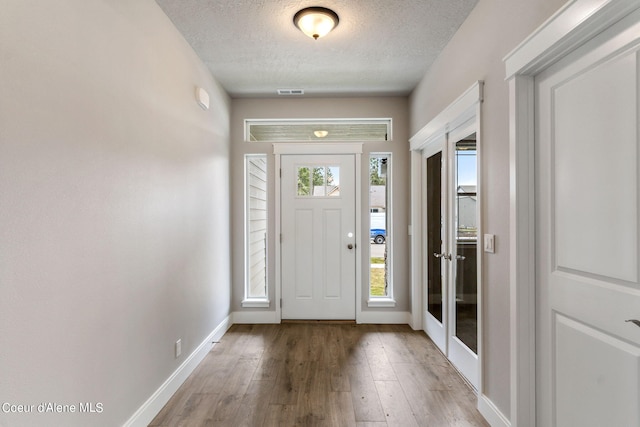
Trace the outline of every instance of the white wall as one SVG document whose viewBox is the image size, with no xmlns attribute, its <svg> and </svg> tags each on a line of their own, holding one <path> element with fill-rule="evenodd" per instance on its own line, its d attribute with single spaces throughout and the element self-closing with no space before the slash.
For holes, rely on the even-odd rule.
<svg viewBox="0 0 640 427">
<path fill-rule="evenodd" d="M 393 141 L 369 142 L 364 144 L 363 157 L 365 161 L 362 173 L 363 195 L 367 195 L 369 174 L 368 169 L 370 152 L 392 152 L 393 175 L 392 179 L 394 235 L 394 266 L 393 277 L 397 304 L 396 308 L 377 310 L 408 312 L 410 307 L 409 272 L 409 238 L 407 233 L 409 218 L 409 161 L 408 130 L 408 99 L 404 97 L 367 97 L 363 98 L 316 98 L 234 99 L 232 104 L 231 125 L 232 155 L 232 223 L 234 239 L 233 244 L 233 311 L 275 311 L 274 301 L 275 295 L 275 241 L 271 239 L 268 250 L 270 255 L 268 276 L 271 307 L 267 309 L 244 309 L 240 306 L 244 293 L 243 234 L 243 155 L 250 153 L 267 153 L 269 173 L 269 235 L 275 235 L 275 182 L 273 172 L 274 160 L 272 143 L 244 142 L 244 119 L 334 118 L 393 118 Z M 370 311 L 367 307 L 368 283 L 362 283 L 363 311 Z M 363 196 L 361 207 L 363 213 L 369 213 L 368 198 Z M 364 221 L 361 232 L 365 237 L 364 242 L 368 242 L 369 230 Z M 367 251 L 361 251 L 363 265 L 368 268 Z"/>
<path fill-rule="evenodd" d="M 509 364 L 509 225 L 509 188 L 508 87 L 504 80 L 505 74 L 502 58 L 557 10 L 566 0 L 481 0 L 438 58 L 410 97 L 411 134 L 414 134 L 476 81 L 485 80 L 481 141 L 482 170 L 481 185 L 484 233 L 496 234 L 496 254 L 485 254 L 483 264 L 484 306 L 483 316 L 484 320 L 484 393 L 505 416 L 509 416 L 510 399 Z"/>
<path fill-rule="evenodd" d="M 82 0 L 3 0 L 0 15 L 0 402 L 29 405 L 52 401 L 60 404 L 103 403 L 102 414 L 7 414 L 0 411 L 0 426 L 117 426 L 125 422 L 229 313 L 230 298 L 229 173 L 229 99 L 153 0 L 124 1 Z M 212 108 L 205 112 L 195 103 L 194 86 L 202 86 L 211 94 Z M 174 341 L 182 338 L 183 357 L 174 359 Z"/>
</svg>

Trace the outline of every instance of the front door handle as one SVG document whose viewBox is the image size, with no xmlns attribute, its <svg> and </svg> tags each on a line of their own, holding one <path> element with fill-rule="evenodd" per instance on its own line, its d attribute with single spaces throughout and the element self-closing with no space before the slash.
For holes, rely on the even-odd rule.
<svg viewBox="0 0 640 427">
<path fill-rule="evenodd" d="M 636 319 L 628 319 L 630 320 L 626 320 L 626 322 L 630 322 L 635 324 L 635 325 L 640 327 L 640 320 Z"/>
<path fill-rule="evenodd" d="M 452 258 L 450 254 L 440 253 L 441 254 L 435 253 L 433 253 L 433 256 L 437 258 L 443 258 L 450 261 Z"/>
<path fill-rule="evenodd" d="M 350 250 L 354 248 L 356 246 L 353 244 L 349 243 L 347 246 Z"/>
</svg>

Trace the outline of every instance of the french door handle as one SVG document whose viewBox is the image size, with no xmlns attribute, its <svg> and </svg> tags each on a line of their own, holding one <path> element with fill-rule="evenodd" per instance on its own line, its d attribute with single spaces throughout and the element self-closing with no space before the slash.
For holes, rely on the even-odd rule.
<svg viewBox="0 0 640 427">
<path fill-rule="evenodd" d="M 441 254 L 435 253 L 433 253 L 433 256 L 437 258 L 443 258 L 450 261 L 452 258 L 450 254 L 440 253 Z"/>
<path fill-rule="evenodd" d="M 456 255 L 456 259 L 459 260 L 465 260 L 466 258 L 465 256 L 461 255 Z"/>
<path fill-rule="evenodd" d="M 626 322 L 630 322 L 635 324 L 635 325 L 640 327 L 640 320 L 636 319 L 628 319 L 630 320 L 626 320 Z"/>
</svg>

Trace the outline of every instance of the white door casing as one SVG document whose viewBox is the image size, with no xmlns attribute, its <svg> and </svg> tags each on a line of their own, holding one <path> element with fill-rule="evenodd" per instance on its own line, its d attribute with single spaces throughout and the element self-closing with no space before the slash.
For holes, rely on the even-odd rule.
<svg viewBox="0 0 640 427">
<path fill-rule="evenodd" d="M 538 236 L 537 255 L 538 286 L 537 313 L 537 419 L 539 425 L 558 426 L 640 426 L 640 329 L 624 320 L 640 318 L 639 235 L 639 144 L 640 20 L 634 25 L 618 24 L 538 75 L 536 79 L 536 185 L 538 192 L 536 223 Z M 635 39 L 612 37 L 621 31 L 635 31 Z"/>
<path fill-rule="evenodd" d="M 282 319 L 355 319 L 356 283 L 355 158 L 353 154 L 334 155 L 283 155 L 281 159 L 281 205 Z M 298 170 L 306 173 L 331 174 L 333 181 L 322 187 L 303 191 L 298 189 Z"/>
<path fill-rule="evenodd" d="M 570 382 L 566 376 L 575 367 L 583 372 L 599 363 L 591 353 L 597 340 L 600 346 L 594 352 L 615 364 L 615 357 L 605 356 L 607 343 L 616 352 L 633 358 L 634 351 L 618 338 L 610 340 L 605 336 L 611 334 L 593 328 L 589 323 L 551 312 L 545 297 L 563 311 L 564 290 L 571 290 L 570 278 L 577 276 L 578 288 L 607 291 L 618 289 L 636 295 L 634 287 L 607 284 L 605 270 L 595 273 L 591 271 L 603 266 L 603 260 L 598 260 L 593 268 L 584 269 L 584 258 L 569 253 L 571 226 L 565 227 L 571 208 L 564 199 L 557 207 L 556 187 L 566 190 L 566 183 L 555 175 L 557 156 L 566 160 L 567 152 L 556 152 L 555 142 L 542 150 L 553 163 L 554 171 L 541 171 L 534 162 L 539 136 L 537 109 L 536 82 L 551 65 L 574 51 L 582 51 L 577 56 L 584 56 L 594 45 L 582 47 L 595 37 L 606 32 L 619 44 L 634 43 L 640 31 L 623 31 L 638 23 L 640 3 L 635 0 L 571 0 L 504 59 L 510 95 L 510 159 L 511 165 L 510 244 L 511 338 L 511 426 L 552 425 L 547 417 L 558 417 L 563 422 L 567 421 L 567 405 L 555 412 L 549 409 L 552 403 L 575 404 L 575 396 L 566 396 L 566 387 Z M 536 366 L 536 341 L 541 333 L 535 313 L 548 312 L 545 321 L 549 327 L 553 321 L 556 346 L 547 351 L 557 352 L 557 358 L 547 354 L 541 365 Z M 552 384 L 549 374 L 538 387 L 557 387 L 562 396 L 540 396 L 536 389 L 536 380 L 546 375 L 539 370 L 548 368 L 550 362 L 563 372 L 556 371 Z M 536 235 L 544 236 L 547 245 L 559 246 L 562 255 L 544 253 L 544 259 L 536 263 Z M 541 218 L 537 209 L 539 185 L 545 182 L 547 199 L 546 218 Z M 572 305 L 577 311 L 590 309 L 593 295 L 587 296 L 584 305 L 574 295 Z M 596 416 L 594 408 L 602 409 L 602 404 L 588 405 L 594 394 L 592 389 L 583 401 L 581 409 L 589 406 L 587 413 Z M 551 292 L 543 292 L 537 279 L 542 275 L 548 283 L 553 275 Z M 577 349 L 580 356 L 574 360 L 570 369 L 565 369 L 568 355 Z M 555 113 L 549 129 L 563 137 L 562 125 L 557 128 Z M 566 90 L 557 100 L 562 104 L 571 98 Z M 624 322 L 626 327 L 616 326 L 618 333 L 623 328 L 629 335 L 632 324 Z M 602 126 L 601 117 L 596 117 L 588 126 Z M 601 294 L 600 306 L 613 302 Z M 552 272 L 537 271 L 543 262 Z M 579 165 L 574 165 L 568 176 L 581 170 Z M 595 238 L 598 234 L 590 230 L 582 234 Z M 536 407 L 545 407 L 539 413 L 540 419 L 536 419 Z M 590 215 L 585 222 L 593 222 L 598 215 Z M 604 107 L 605 116 L 616 110 Z M 585 156 L 593 158 L 596 154 L 593 150 Z M 538 230 L 545 220 L 546 231 Z M 554 229 L 556 222 L 561 226 L 562 231 Z M 536 295 L 547 294 L 538 302 Z M 536 394 L 545 401 L 537 403 Z M 607 227 L 607 223 L 598 225 L 598 229 Z M 556 279 L 565 282 L 556 287 Z M 630 407 L 638 408 L 637 399 Z M 587 203 L 583 198 L 580 202 L 584 208 Z M 540 177 L 541 172 L 548 173 L 548 177 Z M 633 369 L 626 376 L 633 378 Z M 616 29 L 608 30 L 619 21 Z M 567 268 L 579 258 L 579 263 Z M 603 316 L 592 311 L 591 316 Z M 613 425 L 609 418 L 605 425 Z M 588 374 L 579 381 L 589 379 Z"/>
</svg>

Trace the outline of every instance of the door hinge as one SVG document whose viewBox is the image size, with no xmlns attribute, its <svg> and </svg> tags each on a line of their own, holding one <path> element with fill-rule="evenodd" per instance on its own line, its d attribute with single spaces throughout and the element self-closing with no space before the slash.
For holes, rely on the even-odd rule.
<svg viewBox="0 0 640 427">
<path fill-rule="evenodd" d="M 279 238 L 281 244 L 283 240 L 283 238 L 282 233 L 280 233 Z"/>
<path fill-rule="evenodd" d="M 279 172 L 279 176 L 281 179 L 282 175 L 282 170 L 280 167 Z"/>
<path fill-rule="evenodd" d="M 280 298 L 280 308 L 282 308 L 282 298 Z"/>
</svg>

